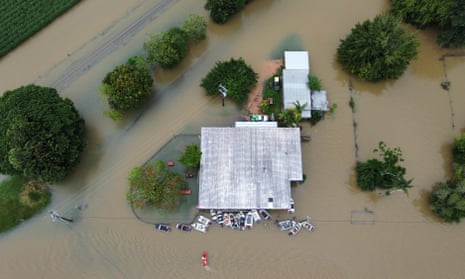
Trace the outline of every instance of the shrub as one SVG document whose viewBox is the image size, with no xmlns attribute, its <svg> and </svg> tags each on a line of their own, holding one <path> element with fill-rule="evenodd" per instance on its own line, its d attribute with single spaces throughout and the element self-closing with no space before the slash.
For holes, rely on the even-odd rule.
<svg viewBox="0 0 465 279">
<path fill-rule="evenodd" d="M 364 191 L 373 191 L 377 187 L 388 190 L 393 189 L 400 189 L 406 192 L 408 188 L 412 187 L 411 184 L 412 180 L 406 180 L 404 177 L 406 172 L 405 168 L 400 166 L 399 163 L 403 161 L 401 149 L 397 148 L 391 149 L 384 142 L 380 141 L 378 145 L 378 149 L 373 150 L 374 153 L 379 153 L 381 160 L 375 159 L 371 159 L 364 162 L 357 162 L 356 168 L 357 180 L 358 186 Z"/>
<path fill-rule="evenodd" d="M 189 47 L 189 38 L 187 33 L 183 30 L 177 27 L 174 27 L 168 31 L 160 34 L 152 35 L 148 40 L 144 42 L 143 47 L 147 54 L 147 61 L 153 65 L 157 63 L 163 68 L 172 68 L 179 64 L 187 54 Z"/>
<path fill-rule="evenodd" d="M 229 19 L 232 16 L 245 7 L 249 0 L 207 0 L 207 1 L 204 7 L 205 9 L 210 11 L 210 17 L 213 21 L 217 23 L 222 24 L 226 23 Z"/>
<path fill-rule="evenodd" d="M 126 64 L 120 65 L 106 75 L 102 82 L 102 85 L 100 89 L 101 93 L 106 97 L 111 110 L 111 111 L 104 113 L 109 117 L 115 120 L 120 119 L 122 116 L 123 112 L 138 108 L 148 97 L 152 95 L 153 84 L 153 80 L 149 73 L 148 74 L 147 66 L 143 58 L 139 56 L 130 57 Z"/>
<path fill-rule="evenodd" d="M 414 34 L 409 34 L 405 28 L 400 24 L 400 20 L 388 14 L 382 14 L 375 17 L 373 21 L 366 20 L 362 23 L 357 23 L 348 36 L 342 40 L 337 50 L 337 58 L 345 70 L 352 74 L 356 74 L 361 80 L 374 81 L 399 78 L 406 69 L 412 59 L 417 56 L 417 49 L 419 42 Z"/>
<path fill-rule="evenodd" d="M 318 77 L 311 75 L 309 75 L 308 78 L 308 86 L 311 91 L 320 91 L 322 88 L 322 82 Z"/>
<path fill-rule="evenodd" d="M 227 89 L 227 97 L 229 97 L 236 101 L 237 103 L 242 104 L 247 100 L 251 87 L 257 84 L 258 74 L 254 72 L 252 68 L 246 64 L 242 58 L 236 59 L 232 58 L 228 61 L 217 62 L 214 67 L 201 82 L 201 87 L 207 90 L 207 95 L 211 96 L 215 96 L 219 94 L 219 86 L 222 85 Z"/>
<path fill-rule="evenodd" d="M 202 40 L 206 38 L 207 23 L 205 19 L 201 16 L 197 15 L 190 15 L 184 20 L 182 29 L 184 30 L 188 37 L 190 41 L 195 43 Z"/>
<path fill-rule="evenodd" d="M 159 159 L 155 161 L 152 161 L 142 167 L 136 167 L 129 173 L 129 184 L 127 194 L 127 199 L 132 206 L 141 208 L 147 205 L 151 205 L 157 208 L 165 210 L 171 210 L 175 208 L 179 200 L 180 194 L 180 189 L 185 186 L 186 183 L 183 177 L 179 174 L 170 171 L 165 163 Z"/>
</svg>

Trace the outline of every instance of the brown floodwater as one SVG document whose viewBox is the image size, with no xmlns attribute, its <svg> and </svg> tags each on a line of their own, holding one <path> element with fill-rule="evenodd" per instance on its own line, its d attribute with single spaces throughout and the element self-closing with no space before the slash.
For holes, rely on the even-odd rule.
<svg viewBox="0 0 465 279">
<path fill-rule="evenodd" d="M 285 276 L 296 278 L 461 278 L 465 255 L 464 224 L 452 225 L 439 222 L 427 208 L 427 194 L 436 182 L 444 180 L 450 175 L 452 137 L 459 135 L 465 126 L 465 112 L 462 108 L 465 102 L 465 58 L 447 56 L 445 63 L 448 78 L 451 82 L 450 92 L 442 90 L 440 84 L 445 77 L 441 55 L 460 51 L 445 50 L 435 47 L 435 31 L 418 32 L 421 42 L 419 56 L 399 80 L 373 84 L 358 81 L 341 70 L 335 59 L 335 52 L 340 39 L 349 33 L 355 23 L 372 17 L 388 8 L 388 0 L 303 1 L 256 0 L 223 27 L 209 22 L 207 40 L 193 47 L 190 54 L 177 69 L 169 71 L 154 70 L 156 94 L 145 107 L 118 124 L 103 116 L 106 105 L 99 97 L 98 88 L 104 74 L 133 55 L 143 53 L 141 46 L 148 33 L 163 31 L 180 24 L 190 12 L 208 16 L 201 1 L 113 0 L 111 6 L 105 0 L 85 1 L 0 61 L 0 88 L 1 92 L 32 82 L 44 85 L 54 84 L 78 60 L 88 56 L 100 45 L 155 5 L 168 2 L 152 19 L 111 52 L 99 56 L 69 82 L 60 93 L 72 99 L 87 122 L 89 145 L 74 173 L 63 183 L 53 186 L 53 201 L 49 208 L 77 218 L 73 225 L 53 223 L 45 212 L 0 237 L 0 267 L 3 278 L 238 278 L 277 278 Z M 298 217 L 310 216 L 318 229 L 312 234 L 304 232 L 292 239 L 272 226 L 259 226 L 248 232 L 229 231 L 214 226 L 208 234 L 159 233 L 134 217 L 125 199 L 128 172 L 148 159 L 174 134 L 198 132 L 201 126 L 229 126 L 244 113 L 229 101 L 222 108 L 220 98 L 207 98 L 198 84 L 217 61 L 242 56 L 254 69 L 259 69 L 264 60 L 278 58 L 283 49 L 307 49 L 310 53 L 311 72 L 322 79 L 330 101 L 338 105 L 337 111 L 313 127 L 304 123 L 304 133 L 312 136 L 312 142 L 303 143 L 304 170 L 308 178 L 305 183 L 293 189 Z M 408 178 L 414 178 L 413 186 L 408 195 L 398 192 L 387 197 L 359 192 L 354 183 L 354 163 L 373 157 L 372 151 L 380 140 L 403 151 Z M 210 254 L 210 270 L 200 267 L 200 253 L 205 250 Z M 348 104 L 351 94 L 349 84 L 356 104 L 354 114 Z M 354 138 L 353 120 L 357 124 Z"/>
</svg>

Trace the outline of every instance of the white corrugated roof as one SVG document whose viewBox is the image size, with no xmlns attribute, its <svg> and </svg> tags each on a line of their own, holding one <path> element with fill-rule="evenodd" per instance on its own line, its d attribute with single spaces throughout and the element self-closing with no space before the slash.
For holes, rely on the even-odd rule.
<svg viewBox="0 0 465 279">
<path fill-rule="evenodd" d="M 199 175 L 199 209 L 250 209 L 254 208 L 285 209 L 289 208 L 290 192 L 290 181 L 303 179 L 300 137 L 300 128 L 277 128 L 265 127 L 225 128 L 201 128 L 201 150 L 202 154 Z"/>
<path fill-rule="evenodd" d="M 308 51 L 286 51 L 285 50 L 284 55 L 285 68 L 288 69 L 301 70 L 305 70 L 310 71 L 309 60 L 309 56 Z"/>
<path fill-rule="evenodd" d="M 283 103 L 284 109 L 295 108 L 295 103 L 298 102 L 302 105 L 307 104 L 302 113 L 302 118 L 311 118 L 311 109 L 312 103 L 309 89 L 307 84 L 308 80 L 308 71 L 304 70 L 293 70 L 283 69 Z"/>
</svg>

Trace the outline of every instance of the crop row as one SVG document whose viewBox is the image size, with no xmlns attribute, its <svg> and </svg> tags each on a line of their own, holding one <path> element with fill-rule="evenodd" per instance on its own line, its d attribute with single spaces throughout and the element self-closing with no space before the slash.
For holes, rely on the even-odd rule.
<svg viewBox="0 0 465 279">
<path fill-rule="evenodd" d="M 55 19 L 82 0 L 56 0 L 52 1 L 36 0 L 0 0 L 0 58 L 4 56 L 10 51 L 36 33 Z"/>
</svg>

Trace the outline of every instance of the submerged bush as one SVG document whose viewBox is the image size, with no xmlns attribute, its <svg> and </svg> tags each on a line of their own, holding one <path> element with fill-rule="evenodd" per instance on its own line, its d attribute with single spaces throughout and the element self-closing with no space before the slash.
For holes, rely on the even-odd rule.
<svg viewBox="0 0 465 279">
<path fill-rule="evenodd" d="M 337 59 L 345 70 L 352 74 L 356 74 L 361 80 L 374 81 L 399 78 L 406 69 L 412 59 L 416 58 L 419 42 L 415 35 L 409 32 L 401 25 L 400 20 L 388 14 L 382 14 L 375 17 L 373 21 L 366 20 L 362 23 L 357 23 L 348 36 L 342 40 L 337 50 Z"/>
</svg>

